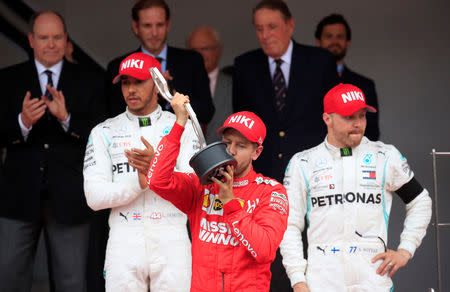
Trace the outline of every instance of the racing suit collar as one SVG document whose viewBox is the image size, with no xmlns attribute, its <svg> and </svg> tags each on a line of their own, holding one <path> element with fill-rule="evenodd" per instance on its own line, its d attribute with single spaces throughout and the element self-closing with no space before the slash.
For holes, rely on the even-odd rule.
<svg viewBox="0 0 450 292">
<path fill-rule="evenodd" d="M 242 178 L 236 179 L 233 182 L 233 188 L 246 186 L 251 182 L 255 180 L 256 176 L 256 174 L 252 167 L 248 174 Z"/>
<path fill-rule="evenodd" d="M 160 105 L 158 105 L 157 109 L 148 115 L 142 116 L 138 116 L 131 113 L 128 109 L 128 106 L 125 113 L 127 118 L 131 121 L 139 123 L 139 118 L 143 118 L 145 117 L 149 118 L 151 122 L 149 123 L 151 124 L 153 123 L 161 117 L 162 113 L 162 109 Z"/>
<path fill-rule="evenodd" d="M 336 157 L 341 156 L 341 148 L 339 148 L 329 143 L 327 137 L 328 139 L 328 135 L 327 135 L 324 140 L 324 143 L 327 150 L 331 153 L 333 157 Z M 361 145 L 367 144 L 369 140 L 364 135 L 359 145 L 351 148 L 353 153 L 357 153 L 359 148 L 361 147 Z"/>
</svg>

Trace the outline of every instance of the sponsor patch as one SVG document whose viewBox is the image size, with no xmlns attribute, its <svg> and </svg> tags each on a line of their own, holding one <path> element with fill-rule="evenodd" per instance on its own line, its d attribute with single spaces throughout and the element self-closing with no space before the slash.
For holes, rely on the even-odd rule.
<svg viewBox="0 0 450 292">
<path fill-rule="evenodd" d="M 236 181 L 238 182 L 234 181 L 233 183 L 233 187 L 240 187 L 248 185 L 248 180 L 244 180 L 242 181 Z"/>
<path fill-rule="evenodd" d="M 223 203 L 219 200 L 221 199 L 216 198 L 214 202 L 213 210 L 214 209 L 216 211 L 222 210 L 223 208 Z"/>
<path fill-rule="evenodd" d="M 237 239 L 233 235 L 230 228 L 226 222 L 209 221 L 205 218 L 201 218 L 200 226 L 199 239 L 202 241 L 220 245 L 226 245 L 237 246 L 239 243 Z"/>
<path fill-rule="evenodd" d="M 139 213 L 133 213 L 132 217 L 134 221 L 135 220 L 136 221 L 140 221 L 142 218 L 141 214 Z"/>
<path fill-rule="evenodd" d="M 330 180 L 334 177 L 330 174 L 326 174 L 322 175 L 319 175 L 314 178 L 314 182 L 325 181 Z"/>
<path fill-rule="evenodd" d="M 163 134 L 164 136 L 169 134 L 171 130 L 172 127 L 168 126 L 163 129 Z"/>
<path fill-rule="evenodd" d="M 223 205 L 222 203 L 222 208 L 218 209 L 217 209 L 219 205 L 216 205 L 216 198 L 219 197 L 218 196 L 214 194 L 210 194 L 208 189 L 205 189 L 205 194 L 203 195 L 208 197 L 208 199 L 207 200 L 204 196 L 202 206 L 202 210 L 206 212 L 206 214 L 211 215 L 216 215 L 223 216 Z M 208 206 L 205 206 L 205 201 L 208 200 L 207 203 Z M 220 200 L 217 199 L 218 200 L 221 204 Z"/>
<path fill-rule="evenodd" d="M 136 172 L 137 170 L 131 166 L 130 166 L 128 162 L 125 162 L 121 163 L 117 163 L 112 165 L 112 169 L 113 173 L 121 174 L 124 173 Z"/>
<path fill-rule="evenodd" d="M 327 164 L 327 159 L 325 158 L 318 158 L 316 161 L 316 166 L 319 167 L 325 167 Z"/>
<path fill-rule="evenodd" d="M 376 179 L 376 171 L 374 170 L 362 170 L 363 175 L 363 179 L 370 179 L 368 180 Z"/>
<path fill-rule="evenodd" d="M 381 203 L 381 194 L 367 193 L 351 192 L 343 194 L 332 194 L 328 195 L 311 197 L 310 199 L 312 207 L 322 207 L 336 205 L 340 205 L 344 204 L 353 203 L 374 204 L 373 205 Z"/>
<path fill-rule="evenodd" d="M 126 214 L 124 214 L 121 212 L 120 211 L 119 216 L 124 218 L 124 220 L 128 222 L 128 218 L 127 217 L 129 213 L 128 211 Z"/>
<path fill-rule="evenodd" d="M 131 142 L 129 141 L 123 141 L 119 142 L 113 142 L 112 144 L 112 148 L 127 148 L 131 147 Z"/>
<path fill-rule="evenodd" d="M 372 161 L 373 154 L 366 154 L 363 158 L 363 160 L 364 164 L 368 165 L 372 164 L 373 159 Z"/>
<path fill-rule="evenodd" d="M 274 192 L 271 193 L 271 201 L 277 201 L 281 200 L 281 202 L 287 206 L 288 204 L 288 200 L 286 195 L 282 193 L 279 193 L 274 191 Z"/>
<path fill-rule="evenodd" d="M 210 206 L 210 202 L 209 195 L 204 195 L 203 203 L 203 207 L 208 208 Z"/>
<path fill-rule="evenodd" d="M 352 156 L 352 148 L 341 148 L 340 151 L 341 157 L 345 157 Z"/>
<path fill-rule="evenodd" d="M 238 198 L 239 199 L 237 199 L 240 204 L 242 208 L 244 207 L 245 203 L 244 201 Z"/>
<path fill-rule="evenodd" d="M 151 119 L 148 117 L 142 117 L 144 118 L 139 118 L 139 126 L 142 127 L 146 127 L 151 125 Z"/>
<path fill-rule="evenodd" d="M 241 243 L 244 247 L 246 247 L 248 252 L 255 258 L 257 257 L 257 254 L 250 242 L 245 238 L 244 234 L 242 234 L 238 228 L 238 227 L 234 226 L 239 222 L 237 221 L 236 221 L 232 223 L 233 229 L 233 231 L 236 237 Z"/>
<path fill-rule="evenodd" d="M 406 162 L 405 161 L 402 165 L 403 172 L 409 176 L 411 176 L 412 170 L 410 168 L 408 163 Z"/>
<path fill-rule="evenodd" d="M 277 211 L 282 215 L 288 214 L 287 213 L 288 205 L 288 200 L 285 194 L 276 192 L 272 192 L 270 202 L 269 206 L 270 205 L 271 206 L 273 210 Z"/>
<path fill-rule="evenodd" d="M 257 200 L 247 200 L 247 213 L 251 214 L 255 209 L 259 203 L 259 199 L 255 199 Z"/>
<path fill-rule="evenodd" d="M 270 203 L 269 206 L 272 207 L 273 210 L 278 212 L 282 215 L 286 215 L 287 213 L 287 212 L 286 208 L 284 208 L 280 205 L 276 203 Z"/>
<path fill-rule="evenodd" d="M 86 148 L 84 161 L 84 165 L 83 170 L 84 170 L 89 167 L 92 166 L 96 165 L 96 161 L 94 158 L 94 147 L 92 143 L 91 142 L 90 137 L 89 140 L 88 144 Z"/>
<path fill-rule="evenodd" d="M 256 181 L 258 185 L 262 183 L 269 184 L 272 186 L 274 186 L 279 183 L 278 182 L 274 180 L 270 179 L 265 179 L 262 177 L 258 177 L 254 180 Z"/>
<path fill-rule="evenodd" d="M 154 220 L 161 219 L 162 217 L 162 213 L 160 212 L 152 212 L 154 213 L 150 214 L 149 218 Z"/>
</svg>

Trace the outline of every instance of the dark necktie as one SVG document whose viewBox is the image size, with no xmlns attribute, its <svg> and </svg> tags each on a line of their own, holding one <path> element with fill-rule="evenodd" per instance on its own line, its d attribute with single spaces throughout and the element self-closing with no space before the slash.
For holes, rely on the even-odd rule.
<svg viewBox="0 0 450 292">
<path fill-rule="evenodd" d="M 274 73 L 273 82 L 274 89 L 275 95 L 275 103 L 277 111 L 280 112 L 282 111 L 286 104 L 286 93 L 287 91 L 285 79 L 283 75 L 283 73 L 281 69 L 281 65 L 283 61 L 280 59 L 276 60 L 275 59 L 276 64 L 276 68 Z"/>
<path fill-rule="evenodd" d="M 51 85 L 49 86 L 53 87 L 52 72 L 49 70 L 45 70 L 44 72 L 47 76 L 48 77 L 47 81 L 47 85 Z M 46 89 L 44 95 L 50 100 L 52 100 L 53 99 L 51 94 L 47 88 Z"/>
<path fill-rule="evenodd" d="M 156 60 L 162 65 L 163 58 L 159 57 L 155 57 Z"/>
</svg>

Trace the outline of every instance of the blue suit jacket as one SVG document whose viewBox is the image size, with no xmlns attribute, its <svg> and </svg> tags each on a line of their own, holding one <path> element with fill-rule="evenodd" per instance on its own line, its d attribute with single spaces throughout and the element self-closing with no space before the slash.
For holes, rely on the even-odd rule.
<svg viewBox="0 0 450 292">
<path fill-rule="evenodd" d="M 329 89 L 338 83 L 335 60 L 330 53 L 325 50 L 309 46 L 294 43 L 287 96 L 287 103 L 281 115 L 277 113 L 274 103 L 274 92 L 269 69 L 268 58 L 261 49 L 248 52 L 236 58 L 234 64 L 233 89 L 233 103 L 234 111 L 248 110 L 256 113 L 264 122 L 267 128 L 267 135 L 263 144 L 264 149 L 261 155 L 254 163 L 255 170 L 275 179 L 281 182 L 287 165 L 290 159 L 295 153 L 312 147 L 322 142 L 326 134 L 326 129 L 322 119 L 323 109 L 323 97 Z"/>
</svg>

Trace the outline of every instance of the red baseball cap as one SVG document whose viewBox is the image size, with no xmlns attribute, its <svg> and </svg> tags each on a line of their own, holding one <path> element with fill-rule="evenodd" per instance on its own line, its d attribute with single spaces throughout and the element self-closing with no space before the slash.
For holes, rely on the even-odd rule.
<svg viewBox="0 0 450 292">
<path fill-rule="evenodd" d="M 340 83 L 327 92 L 324 98 L 324 113 L 337 113 L 344 116 L 349 116 L 353 114 L 357 111 L 366 107 L 369 112 L 378 112 L 375 108 L 366 104 L 365 98 L 364 94 L 361 89 L 353 85 Z"/>
<path fill-rule="evenodd" d="M 247 111 L 241 111 L 243 112 L 238 112 L 231 115 L 227 118 L 222 127 L 219 128 L 216 133 L 219 135 L 223 133 L 227 128 L 233 128 L 237 130 L 249 140 L 249 141 L 259 143 L 257 144 L 262 145 L 266 135 L 266 127 L 264 123 L 255 113 Z"/>
<path fill-rule="evenodd" d="M 161 66 L 159 62 L 153 57 L 147 54 L 143 53 L 133 53 L 124 59 L 121 63 L 119 69 L 119 73 L 113 80 L 114 84 L 119 82 L 124 75 L 133 77 L 140 80 L 146 80 L 151 78 L 151 75 L 149 69 L 153 67 L 157 67 L 161 72 Z"/>
</svg>

